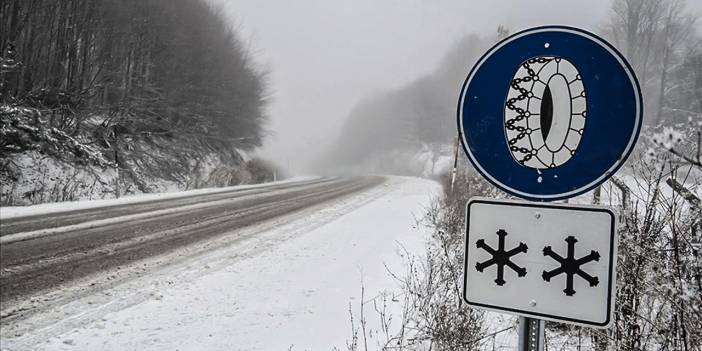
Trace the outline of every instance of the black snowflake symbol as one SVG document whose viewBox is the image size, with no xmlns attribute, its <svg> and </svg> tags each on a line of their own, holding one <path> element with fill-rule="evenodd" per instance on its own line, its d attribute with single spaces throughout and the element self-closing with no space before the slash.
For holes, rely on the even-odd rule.
<svg viewBox="0 0 702 351">
<path fill-rule="evenodd" d="M 508 234 L 505 230 L 501 229 L 496 232 L 498 236 L 498 249 L 495 250 L 486 244 L 482 238 L 476 242 L 477 247 L 481 248 L 491 254 L 494 257 L 484 262 L 480 263 L 476 263 L 476 268 L 480 273 L 486 268 L 493 265 L 497 265 L 497 278 L 495 279 L 495 283 L 500 286 L 505 285 L 504 274 L 504 266 L 506 265 L 516 272 L 519 277 L 525 276 L 527 272 L 525 268 L 520 267 L 510 260 L 511 257 L 521 252 L 526 253 L 528 248 L 526 244 L 520 242 L 519 246 L 509 251 L 505 251 L 505 238 Z"/>
<path fill-rule="evenodd" d="M 599 285 L 599 279 L 590 275 L 582 270 L 579 266 L 592 261 L 599 261 L 601 255 L 596 251 L 591 251 L 590 254 L 579 259 L 575 259 L 575 244 L 577 240 L 574 236 L 569 236 L 564 240 L 568 243 L 567 256 L 568 257 L 564 258 L 554 252 L 550 246 L 544 247 L 543 252 L 543 256 L 549 256 L 560 263 L 562 267 L 549 271 L 543 271 L 542 276 L 545 281 L 549 282 L 552 277 L 565 273 L 567 275 L 566 280 L 566 287 L 563 291 L 568 296 L 573 296 L 576 292 L 573 288 L 573 276 L 576 274 L 588 281 L 591 287 Z"/>
</svg>

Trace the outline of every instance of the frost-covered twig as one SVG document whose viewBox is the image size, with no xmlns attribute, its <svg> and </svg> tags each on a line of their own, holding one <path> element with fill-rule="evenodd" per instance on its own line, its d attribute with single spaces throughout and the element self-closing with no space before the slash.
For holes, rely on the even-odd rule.
<svg viewBox="0 0 702 351">
<path fill-rule="evenodd" d="M 702 202 L 698 196 L 693 193 L 682 184 L 673 178 L 667 178 L 666 182 L 672 189 L 680 194 L 691 206 L 697 210 L 702 210 Z"/>
<path fill-rule="evenodd" d="M 680 159 L 685 163 L 693 166 L 702 168 L 702 128 L 702 121 L 698 122 L 696 126 L 691 120 L 690 125 L 691 128 L 684 132 L 672 127 L 665 127 L 661 133 L 654 134 L 651 139 L 654 144 Z M 694 155 L 689 155 L 682 151 L 679 147 L 685 140 L 692 137 L 695 138 L 692 153 Z M 648 150 L 649 156 L 655 156 L 655 150 Z M 687 137 L 684 133 L 688 133 Z"/>
</svg>

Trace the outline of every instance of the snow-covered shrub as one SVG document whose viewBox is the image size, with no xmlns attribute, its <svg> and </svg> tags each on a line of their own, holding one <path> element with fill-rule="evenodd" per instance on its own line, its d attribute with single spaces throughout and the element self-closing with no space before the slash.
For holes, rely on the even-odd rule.
<svg viewBox="0 0 702 351">
<path fill-rule="evenodd" d="M 700 256 L 700 237 L 702 233 L 702 208 L 700 204 L 700 188 L 702 184 L 702 175 L 697 167 L 678 162 L 679 158 L 673 154 L 663 154 L 656 158 L 640 157 L 630 164 L 631 177 L 621 182 L 619 188 L 621 220 L 617 296 L 614 328 L 606 335 L 600 334 L 600 349 L 604 350 L 609 343 L 617 350 L 640 350 L 657 349 L 680 350 L 702 350 L 702 260 Z M 677 143 L 682 150 L 689 146 L 689 138 L 687 146 L 682 140 Z"/>
<path fill-rule="evenodd" d="M 407 271 L 401 280 L 410 305 L 412 341 L 415 345 L 429 346 L 429 349 L 446 350 L 479 350 L 485 341 L 486 329 L 483 312 L 467 307 L 462 297 L 465 225 L 465 205 L 472 196 L 488 196 L 494 192 L 489 184 L 472 171 L 465 171 L 458 174 L 455 187 L 451 190 L 450 177 L 443 176 L 444 196 L 433 203 L 421 223 L 432 229 L 431 239 L 427 243 L 427 250 L 423 259 L 410 259 Z"/>
<path fill-rule="evenodd" d="M 702 350 L 702 260 L 700 256 L 702 229 L 702 174 L 697 166 L 669 150 L 674 149 L 688 154 L 696 148 L 695 129 L 676 131 L 668 127 L 660 131 L 646 130 L 641 136 L 639 148 L 646 151 L 632 155 L 626 167 L 602 187 L 602 203 L 615 207 L 620 213 L 619 246 L 615 313 L 613 326 L 607 330 L 585 329 L 553 323 L 547 324 L 551 342 L 560 345 L 578 345 L 601 351 L 610 350 L 634 351 L 639 350 Z"/>
<path fill-rule="evenodd" d="M 681 123 L 674 126 L 667 126 L 651 133 L 648 137 L 648 141 L 653 144 L 647 149 L 646 154 L 648 161 L 658 158 L 659 160 L 664 159 L 672 155 L 671 159 L 674 163 L 691 165 L 702 168 L 702 117 L 696 116 L 695 118 L 690 117 L 687 123 Z"/>
<path fill-rule="evenodd" d="M 2 171 L 0 175 L 0 206 L 15 206 L 50 202 L 71 201 L 83 199 L 99 199 L 114 196 L 114 170 L 110 168 L 104 169 L 97 167 L 83 166 L 79 167 L 71 163 L 65 162 L 37 151 L 29 151 L 0 159 Z"/>
<path fill-rule="evenodd" d="M 114 164 L 105 157 L 101 149 L 90 143 L 81 135 L 72 135 L 63 130 L 51 126 L 48 119 L 39 109 L 2 104 L 0 108 L 0 190 L 0 205 L 18 205 L 82 199 L 101 198 L 108 192 L 112 192 L 109 182 L 113 175 Z"/>
<path fill-rule="evenodd" d="M 247 161 L 246 166 L 247 171 L 251 174 L 252 180 L 253 183 L 257 183 L 270 182 L 284 177 L 280 169 L 270 162 L 260 158 L 254 158 Z"/>
<path fill-rule="evenodd" d="M 58 127 L 52 127 L 51 117 L 55 111 L 0 104 L 0 205 L 11 206 L 74 200 L 109 198 L 126 194 L 159 192 L 254 183 L 271 178 L 260 166 L 249 164 L 240 151 L 221 141 L 179 134 L 162 134 L 138 132 L 120 119 L 102 115 L 94 115 L 82 121 L 81 127 L 70 132 Z"/>
<path fill-rule="evenodd" d="M 76 159 L 86 164 L 90 163 L 99 166 L 111 166 L 110 162 L 106 160 L 100 150 L 80 140 L 78 136 L 71 135 L 65 131 L 52 126 L 38 109 L 0 104 L 0 151 L 3 157 L 25 151 L 38 151 L 63 160 Z"/>
</svg>

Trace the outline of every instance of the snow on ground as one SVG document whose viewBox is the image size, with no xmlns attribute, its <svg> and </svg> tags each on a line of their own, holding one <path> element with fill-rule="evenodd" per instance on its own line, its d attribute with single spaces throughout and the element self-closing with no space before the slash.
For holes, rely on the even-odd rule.
<svg viewBox="0 0 702 351">
<path fill-rule="evenodd" d="M 104 292 L 98 296 L 85 296 L 70 304 L 73 316 L 65 317 L 70 312 L 55 310 L 56 321 L 13 339 L 4 338 L 2 349 L 88 350 L 330 350 L 335 346 L 343 350 L 351 337 L 349 302 L 357 312 L 363 280 L 366 302 L 382 292 L 398 292 L 400 287 L 386 272 L 386 264 L 392 271 L 401 272 L 400 244 L 413 254 L 423 253 L 427 232 L 415 221 L 425 213 L 425 207 L 440 191 L 439 185 L 431 181 L 412 178 L 390 178 L 385 185 L 314 211 L 283 220 L 249 239 L 207 253 L 195 259 L 180 260 L 166 268 Z M 369 316 L 370 329 L 375 318 Z M 397 311 L 400 306 L 389 306 Z"/>
<path fill-rule="evenodd" d="M 274 185 L 306 181 L 316 179 L 316 177 L 298 177 L 280 181 L 267 183 L 214 188 L 206 188 L 194 190 L 157 193 L 129 195 L 114 199 L 88 200 L 48 203 L 29 206 L 14 206 L 0 207 L 0 218 L 5 219 L 28 216 L 39 215 L 70 211 L 135 203 L 177 198 L 197 195 L 210 194 L 237 190 L 252 189 Z"/>
</svg>

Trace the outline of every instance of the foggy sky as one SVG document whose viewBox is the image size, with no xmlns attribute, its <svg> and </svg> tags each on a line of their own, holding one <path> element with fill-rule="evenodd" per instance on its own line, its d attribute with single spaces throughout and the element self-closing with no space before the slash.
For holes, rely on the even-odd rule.
<svg viewBox="0 0 702 351">
<path fill-rule="evenodd" d="M 611 0 L 564 1 L 560 0 L 255 0 L 212 0 L 223 5 L 226 14 L 250 46 L 259 65 L 270 71 L 270 83 L 273 100 L 269 108 L 270 122 L 268 128 L 275 132 L 265 142 L 261 155 L 298 174 L 305 172 L 305 166 L 314 160 L 324 148 L 333 143 L 351 109 L 361 98 L 401 86 L 433 71 L 452 44 L 470 32 L 494 38 L 498 24 L 506 25 L 512 32 L 533 26 L 551 24 L 571 25 L 594 31 L 601 29 L 611 12 Z M 696 10 L 701 4 L 693 5 L 688 5 Z"/>
</svg>

